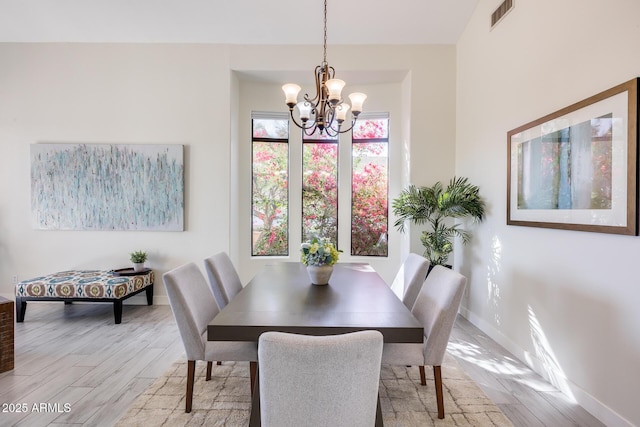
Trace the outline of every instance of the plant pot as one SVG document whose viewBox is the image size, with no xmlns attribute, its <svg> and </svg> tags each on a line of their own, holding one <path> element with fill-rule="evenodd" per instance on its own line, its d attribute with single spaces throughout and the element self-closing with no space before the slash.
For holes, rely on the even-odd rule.
<svg viewBox="0 0 640 427">
<path fill-rule="evenodd" d="M 322 266 L 307 266 L 307 271 L 313 285 L 327 285 L 329 281 L 331 275 L 333 271 L 333 266 L 324 265 Z"/>
<path fill-rule="evenodd" d="M 133 263 L 133 266 L 134 272 L 141 272 L 145 270 L 144 263 Z"/>
<path fill-rule="evenodd" d="M 435 266 L 437 264 L 430 264 L 428 269 L 427 276 Z M 449 269 L 452 269 L 452 265 L 446 264 L 443 266 Z"/>
</svg>

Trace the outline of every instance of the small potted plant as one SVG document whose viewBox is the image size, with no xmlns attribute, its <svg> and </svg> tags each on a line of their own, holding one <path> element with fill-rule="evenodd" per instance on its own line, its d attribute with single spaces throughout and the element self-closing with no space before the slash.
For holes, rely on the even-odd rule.
<svg viewBox="0 0 640 427">
<path fill-rule="evenodd" d="M 133 263 L 135 272 L 140 272 L 144 270 L 144 263 L 146 262 L 147 258 L 147 253 L 143 251 L 139 250 L 131 253 L 130 254 L 130 261 Z"/>
<path fill-rule="evenodd" d="M 327 239 L 322 239 L 314 238 L 309 242 L 304 242 L 301 246 L 301 262 L 307 266 L 308 273 L 313 284 L 318 285 L 327 285 L 333 270 L 333 266 L 338 260 L 341 251 L 337 250 L 332 242 Z"/>
</svg>

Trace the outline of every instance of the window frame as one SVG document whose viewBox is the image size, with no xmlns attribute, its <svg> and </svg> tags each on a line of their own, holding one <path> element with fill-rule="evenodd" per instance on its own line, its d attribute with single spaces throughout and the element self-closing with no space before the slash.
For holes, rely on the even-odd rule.
<svg viewBox="0 0 640 427">
<path fill-rule="evenodd" d="M 389 195 L 391 184 L 390 170 L 391 160 L 391 147 L 390 140 L 391 128 L 390 117 L 388 113 L 369 113 L 360 115 L 359 120 L 386 120 L 386 137 L 382 138 L 355 138 L 352 129 L 351 134 L 350 154 L 351 156 L 350 168 L 351 166 L 350 183 L 351 181 L 350 195 L 351 199 L 349 228 L 350 232 L 350 255 L 360 257 L 389 258 Z M 367 254 L 354 254 L 354 246 L 353 242 L 354 236 L 353 228 L 354 214 L 354 178 L 355 174 L 354 165 L 354 156 L 353 154 L 354 144 L 366 144 L 369 143 L 382 143 L 386 144 L 386 220 L 385 229 L 386 253 L 381 255 Z"/>
<path fill-rule="evenodd" d="M 283 113 L 265 112 L 251 112 L 251 146 L 250 150 L 251 154 L 251 165 L 249 169 L 251 186 L 250 197 L 250 225 L 249 242 L 250 256 L 263 258 L 274 257 L 289 257 L 291 252 L 290 231 L 290 193 L 288 188 L 291 172 L 290 146 L 291 130 L 291 124 L 288 114 Z M 287 150 L 287 184 L 286 235 L 287 248 L 285 254 L 258 254 L 254 253 L 254 243 L 253 239 L 254 227 L 253 223 L 254 217 L 254 166 L 255 142 L 265 143 L 286 144 Z M 254 120 L 281 120 L 287 122 L 287 137 L 280 138 L 268 137 L 254 137 Z"/>
</svg>

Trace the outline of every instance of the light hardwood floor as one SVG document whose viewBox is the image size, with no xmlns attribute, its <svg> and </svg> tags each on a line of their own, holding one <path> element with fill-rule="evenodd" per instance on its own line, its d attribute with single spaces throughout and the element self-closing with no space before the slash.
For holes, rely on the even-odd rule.
<svg viewBox="0 0 640 427">
<path fill-rule="evenodd" d="M 449 343 L 448 351 L 454 355 L 465 372 L 480 385 L 484 391 L 512 422 L 516 426 L 538 426 L 561 427 L 569 426 L 590 427 L 603 427 L 602 423 L 533 371 L 461 316 L 457 318 Z"/>
<path fill-rule="evenodd" d="M 25 412 L 0 412 L 0 426 L 42 427 L 47 426 L 112 426 L 126 411 L 130 403 L 174 362 L 183 355 L 183 348 L 169 306 L 142 306 L 124 305 L 122 324 L 114 325 L 112 304 L 95 304 L 29 303 L 24 323 L 17 323 L 15 331 L 16 366 L 14 370 L 0 375 L 0 405 L 27 404 Z M 568 426 L 594 427 L 603 425 L 577 405 L 571 403 L 559 392 L 463 318 L 458 318 L 452 334 L 450 350 L 468 374 L 479 384 L 516 426 Z M 34 412 L 34 404 L 43 412 Z"/>
</svg>

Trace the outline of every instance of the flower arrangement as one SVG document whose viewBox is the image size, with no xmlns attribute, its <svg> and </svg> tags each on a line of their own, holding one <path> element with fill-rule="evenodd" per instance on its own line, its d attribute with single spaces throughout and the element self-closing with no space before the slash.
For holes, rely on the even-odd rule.
<svg viewBox="0 0 640 427">
<path fill-rule="evenodd" d="M 311 266 L 332 266 L 338 261 L 341 250 L 337 250 L 332 242 L 327 239 L 322 239 L 314 238 L 309 242 L 304 242 L 301 246 L 301 261 L 304 265 Z"/>
</svg>

